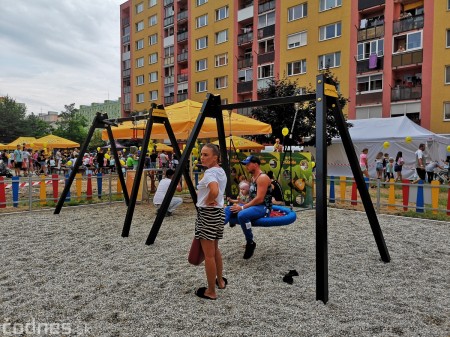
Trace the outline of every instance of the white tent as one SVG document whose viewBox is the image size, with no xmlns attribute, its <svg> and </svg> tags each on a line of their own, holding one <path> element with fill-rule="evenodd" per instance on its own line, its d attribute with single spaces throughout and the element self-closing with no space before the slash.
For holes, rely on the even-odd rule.
<svg viewBox="0 0 450 337">
<path fill-rule="evenodd" d="M 377 118 L 353 120 L 348 120 L 349 123 L 353 124 L 349 131 L 358 158 L 363 148 L 369 148 L 368 157 L 369 171 L 370 177 L 376 177 L 375 166 L 375 158 L 378 152 L 389 153 L 390 156 L 395 158 L 398 151 L 402 151 L 405 162 L 402 173 L 404 178 L 411 178 L 415 173 L 415 152 L 418 148 L 420 143 L 426 144 L 425 154 L 428 160 L 438 160 L 442 165 L 447 153 L 447 147 L 450 143 L 450 139 L 436 134 L 418 125 L 405 116 L 392 118 Z M 341 139 L 337 138 L 332 140 L 332 145 L 328 147 L 327 156 L 327 168 L 329 176 L 344 176 L 353 177 Z M 389 142 L 389 148 L 384 147 L 384 142 Z M 411 141 L 406 143 L 406 137 L 411 137 Z M 306 148 L 311 151 L 315 153 L 315 148 Z"/>
</svg>

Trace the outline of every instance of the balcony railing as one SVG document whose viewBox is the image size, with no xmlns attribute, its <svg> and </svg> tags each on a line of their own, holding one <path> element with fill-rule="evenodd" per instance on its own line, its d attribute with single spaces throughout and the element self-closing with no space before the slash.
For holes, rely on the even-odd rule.
<svg viewBox="0 0 450 337">
<path fill-rule="evenodd" d="M 163 23 L 164 27 L 171 25 L 175 24 L 174 23 L 174 17 L 173 15 L 165 18 L 164 17 L 164 21 Z"/>
<path fill-rule="evenodd" d="M 273 0 L 263 3 L 259 4 L 258 9 L 258 13 L 261 14 L 261 13 L 275 9 L 275 1 Z"/>
<path fill-rule="evenodd" d="M 257 85 L 257 89 L 259 90 L 268 88 L 272 82 L 273 78 L 271 77 L 266 78 L 258 79 Z"/>
<path fill-rule="evenodd" d="M 275 58 L 275 53 L 273 50 L 272 52 L 268 52 L 263 54 L 259 54 L 258 57 L 258 64 L 269 63 L 269 62 L 273 62 Z"/>
<path fill-rule="evenodd" d="M 178 74 L 177 77 L 177 83 L 185 82 L 188 81 L 188 74 Z"/>
<path fill-rule="evenodd" d="M 129 34 L 122 37 L 122 43 L 129 43 L 130 41 L 130 36 Z"/>
<path fill-rule="evenodd" d="M 167 85 L 174 84 L 174 76 L 168 76 L 164 77 L 164 85 Z"/>
<path fill-rule="evenodd" d="M 384 63 L 384 57 L 377 57 L 376 67 L 370 67 L 370 63 L 368 59 L 359 61 L 357 61 L 357 73 L 362 73 L 370 71 L 379 70 L 383 69 Z"/>
<path fill-rule="evenodd" d="M 372 93 L 358 94 L 356 96 L 356 105 L 364 105 L 380 103 L 382 102 L 382 98 L 383 94 L 382 92 L 376 92 Z"/>
<path fill-rule="evenodd" d="M 248 0 L 250 1 L 243 1 L 239 7 L 239 9 L 242 9 L 253 6 L 253 0 Z"/>
<path fill-rule="evenodd" d="M 185 11 L 179 12 L 177 15 L 177 21 L 179 22 L 188 18 L 188 12 L 186 9 Z"/>
<path fill-rule="evenodd" d="M 165 96 L 164 99 L 164 104 L 167 105 L 165 106 L 170 105 L 174 103 L 174 96 L 172 95 L 170 96 Z"/>
<path fill-rule="evenodd" d="M 128 70 L 124 70 L 122 73 L 122 77 L 124 78 L 125 77 L 129 77 L 131 74 L 131 69 L 126 69 Z"/>
<path fill-rule="evenodd" d="M 186 30 L 185 32 L 179 33 L 177 35 L 177 42 L 181 42 L 187 40 L 188 36 L 188 32 Z"/>
<path fill-rule="evenodd" d="M 367 9 L 373 7 L 383 5 L 385 4 L 385 0 L 359 0 L 358 5 L 358 9 L 359 11 Z"/>
<path fill-rule="evenodd" d="M 358 29 L 358 42 L 370 39 L 379 38 L 384 36 L 385 32 L 385 27 L 384 25 L 380 25 L 378 26 L 360 29 Z"/>
<path fill-rule="evenodd" d="M 123 92 L 124 94 L 132 92 L 131 91 L 131 86 L 126 86 L 124 87 L 123 88 Z"/>
<path fill-rule="evenodd" d="M 424 27 L 424 15 L 422 14 L 423 15 L 418 15 L 405 18 L 402 19 L 397 21 L 394 21 L 393 26 L 393 33 L 396 34 L 416 29 L 420 29 Z"/>
<path fill-rule="evenodd" d="M 237 111 L 238 114 L 246 116 L 252 116 L 253 108 L 249 107 L 250 108 L 238 108 Z"/>
<path fill-rule="evenodd" d="M 165 5 L 163 6 L 168 6 L 173 4 L 174 2 L 174 0 L 164 0 L 163 4 Z"/>
<path fill-rule="evenodd" d="M 127 103 L 123 104 L 124 113 L 125 112 L 129 112 L 131 108 L 131 104 L 130 103 Z"/>
<path fill-rule="evenodd" d="M 275 25 L 271 25 L 260 29 L 258 29 L 258 39 L 261 39 L 273 36 L 275 35 Z"/>
<path fill-rule="evenodd" d="M 244 82 L 241 82 L 237 83 L 237 93 L 244 93 L 251 92 L 253 88 L 253 81 L 248 81 Z"/>
<path fill-rule="evenodd" d="M 406 100 L 414 100 L 421 99 L 422 95 L 422 87 L 420 86 L 417 86 L 413 87 L 396 87 L 391 89 L 391 102 Z"/>
<path fill-rule="evenodd" d="M 253 63 L 253 57 L 249 57 L 251 58 L 246 58 L 238 60 L 238 69 L 240 69 L 252 67 Z"/>
<path fill-rule="evenodd" d="M 188 60 L 188 52 L 184 52 L 177 55 L 177 60 L 180 64 L 180 62 L 184 62 Z"/>
<path fill-rule="evenodd" d="M 177 94 L 177 101 L 180 102 L 185 100 L 188 99 L 188 93 L 180 93 L 182 94 Z"/>
<path fill-rule="evenodd" d="M 409 65 L 421 64 L 423 61 L 423 50 L 416 50 L 418 51 L 398 53 L 392 56 L 392 67 L 406 66 Z"/>
<path fill-rule="evenodd" d="M 253 32 L 247 32 L 249 33 L 239 34 L 238 36 L 238 40 L 237 44 L 240 45 L 238 46 L 250 43 L 252 43 L 253 39 Z"/>
<path fill-rule="evenodd" d="M 168 56 L 170 57 L 165 57 L 164 60 L 164 66 L 173 66 L 174 64 L 174 56 Z"/>
</svg>

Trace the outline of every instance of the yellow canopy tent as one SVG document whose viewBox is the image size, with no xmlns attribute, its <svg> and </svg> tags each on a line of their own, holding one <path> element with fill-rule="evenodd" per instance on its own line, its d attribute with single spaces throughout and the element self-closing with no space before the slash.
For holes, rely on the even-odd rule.
<svg viewBox="0 0 450 337">
<path fill-rule="evenodd" d="M 153 145 L 157 146 L 156 147 L 156 151 L 159 152 L 163 151 L 168 152 L 173 152 L 173 148 L 170 146 L 163 143 L 157 143 Z"/>
<path fill-rule="evenodd" d="M 33 144 L 34 145 L 36 141 L 36 138 L 34 137 L 20 137 L 18 138 L 12 142 L 3 146 L 4 149 L 7 150 L 15 150 L 17 146 L 17 145 L 21 145 L 25 144 L 28 147 L 32 147 L 29 145 Z"/>
<path fill-rule="evenodd" d="M 172 128 L 177 139 L 187 139 L 193 128 L 202 107 L 202 103 L 197 102 L 190 100 L 186 100 L 164 108 L 167 114 Z M 227 111 L 223 111 L 223 115 L 225 134 L 240 135 L 271 134 L 272 130 L 270 125 L 242 115 L 232 112 L 231 116 Z M 142 139 L 145 132 L 146 121 L 143 120 L 135 122 L 125 122 L 118 127 L 111 128 L 115 139 L 131 139 L 133 138 Z M 206 118 L 199 134 L 198 138 L 208 138 L 217 137 L 217 128 L 215 120 L 210 118 Z M 155 123 L 152 128 L 151 139 L 161 139 L 168 138 L 164 125 Z M 102 140 L 108 140 L 107 131 L 103 129 L 102 134 Z"/>
<path fill-rule="evenodd" d="M 64 138 L 54 135 L 51 134 L 40 138 L 35 141 L 35 146 L 41 148 L 75 148 L 80 147 L 80 144 Z"/>
<path fill-rule="evenodd" d="M 226 137 L 226 143 L 227 149 L 233 149 L 231 150 L 237 149 L 244 150 L 260 150 L 264 149 L 264 146 L 260 144 L 244 138 L 237 136 L 228 136 L 230 137 Z M 214 142 L 212 143 L 218 145 L 219 145 L 219 141 L 218 140 Z M 231 138 L 233 141 L 234 149 L 231 143 Z"/>
</svg>

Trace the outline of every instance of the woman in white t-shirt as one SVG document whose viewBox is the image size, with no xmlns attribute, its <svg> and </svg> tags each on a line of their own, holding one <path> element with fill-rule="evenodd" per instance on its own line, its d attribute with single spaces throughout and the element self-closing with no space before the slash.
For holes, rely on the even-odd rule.
<svg viewBox="0 0 450 337">
<path fill-rule="evenodd" d="M 198 209 L 195 230 L 195 238 L 199 239 L 205 256 L 205 269 L 208 283 L 208 287 L 202 287 L 196 290 L 196 295 L 202 298 L 213 300 L 217 298 L 215 289 L 217 284 L 219 289 L 224 289 L 227 284 L 227 280 L 222 276 L 223 268 L 222 256 L 218 246 L 218 241 L 223 238 L 224 224 L 224 196 L 227 180 L 225 172 L 219 165 L 220 159 L 220 155 L 219 148 L 213 144 L 205 144 L 201 151 L 201 162 L 203 166 L 207 168 L 203 177 L 198 184 L 198 196 L 196 205 Z"/>
</svg>

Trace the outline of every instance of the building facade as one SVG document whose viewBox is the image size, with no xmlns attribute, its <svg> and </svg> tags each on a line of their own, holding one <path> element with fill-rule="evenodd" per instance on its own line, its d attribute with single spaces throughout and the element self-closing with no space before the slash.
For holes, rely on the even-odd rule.
<svg viewBox="0 0 450 337">
<path fill-rule="evenodd" d="M 187 99 L 203 101 L 207 93 L 220 94 L 223 102 L 240 102 L 258 99 L 258 90 L 265 87 L 272 78 L 286 78 L 297 81 L 299 88 L 314 87 L 316 75 L 327 67 L 338 79 L 340 92 L 351 100 L 344 111 L 350 119 L 406 115 L 430 130 L 441 133 L 450 133 L 449 58 L 438 56 L 449 53 L 450 34 L 445 25 L 449 20 L 449 0 L 436 1 L 400 0 L 320 0 L 316 1 L 246 0 L 225 0 L 221 1 L 203 0 L 130 0 L 120 5 L 121 21 L 122 116 L 127 116 L 130 112 L 147 110 L 151 103 L 168 105 Z M 250 111 L 238 111 L 246 115 Z"/>
<path fill-rule="evenodd" d="M 83 116 L 87 119 L 89 126 L 95 118 L 97 112 L 107 113 L 108 118 L 117 118 L 121 117 L 121 99 L 120 97 L 116 100 L 106 100 L 102 103 L 93 103 L 90 105 L 80 105 L 77 113 Z"/>
</svg>

